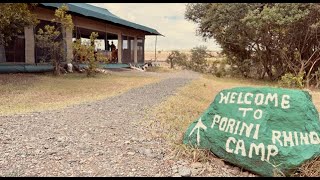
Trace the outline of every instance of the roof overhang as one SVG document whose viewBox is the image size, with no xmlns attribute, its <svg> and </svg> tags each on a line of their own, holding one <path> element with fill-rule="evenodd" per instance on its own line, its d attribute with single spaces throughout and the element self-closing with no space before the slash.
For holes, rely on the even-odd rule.
<svg viewBox="0 0 320 180">
<path fill-rule="evenodd" d="M 89 4 L 83 3 L 38 3 L 41 5 L 45 7 L 58 8 L 65 4 L 67 5 L 70 12 L 79 14 L 84 16 L 93 18 L 113 23 L 114 24 L 124 26 L 129 28 L 136 29 L 142 31 L 144 31 L 146 35 L 157 35 L 164 36 L 157 31 L 157 30 L 138 24 L 122 19 L 115 15 L 111 13 L 106 9 L 94 6 Z"/>
</svg>

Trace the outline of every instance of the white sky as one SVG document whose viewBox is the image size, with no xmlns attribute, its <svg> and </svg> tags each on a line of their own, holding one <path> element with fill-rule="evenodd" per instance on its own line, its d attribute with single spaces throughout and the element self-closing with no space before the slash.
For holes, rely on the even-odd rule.
<svg viewBox="0 0 320 180">
<path fill-rule="evenodd" d="M 88 3 L 93 5 L 108 9 L 110 12 L 123 19 L 139 24 L 155 29 L 166 37 L 160 36 L 157 37 L 157 50 L 188 50 L 200 45 L 204 45 L 208 47 L 209 50 L 220 50 L 219 44 L 218 46 L 213 39 L 206 42 L 200 37 L 196 35 L 196 24 L 192 22 L 185 20 L 184 16 L 186 5 L 185 3 Z M 145 45 L 146 51 L 155 50 L 155 36 L 146 36 Z"/>
</svg>

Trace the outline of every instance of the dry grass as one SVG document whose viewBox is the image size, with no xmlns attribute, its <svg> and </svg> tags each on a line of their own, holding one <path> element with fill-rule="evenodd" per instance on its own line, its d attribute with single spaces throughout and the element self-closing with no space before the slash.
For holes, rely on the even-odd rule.
<svg viewBox="0 0 320 180">
<path fill-rule="evenodd" d="M 172 148 L 172 158 L 178 158 L 182 157 L 190 159 L 194 161 L 206 162 L 214 160 L 213 154 L 205 150 L 194 148 L 190 148 L 181 143 L 184 134 L 189 125 L 204 112 L 204 111 L 211 103 L 218 92 L 224 89 L 242 86 L 270 86 L 277 87 L 277 83 L 231 78 L 218 78 L 204 75 L 203 77 L 180 89 L 177 95 L 169 98 L 156 108 L 153 113 L 156 114 L 158 121 L 160 121 L 163 127 L 162 133 L 164 138 L 171 142 Z M 319 158 L 306 164 L 301 167 L 302 175 L 311 176 L 319 176 Z M 319 112 L 320 109 L 319 98 L 319 91 L 317 92 L 312 91 L 311 94 Z"/>
<path fill-rule="evenodd" d="M 157 59 L 157 60 L 162 61 L 166 60 L 168 56 L 172 51 L 170 50 L 159 50 L 161 51 L 160 54 L 158 49 L 157 51 L 157 55 L 156 53 Z M 145 59 L 148 60 L 153 60 L 154 62 L 155 58 L 155 52 L 153 51 L 145 51 Z M 191 55 L 191 51 L 189 50 L 179 50 L 179 52 L 184 53 L 190 56 Z M 218 53 L 219 52 L 214 51 L 210 51 L 207 53 L 209 53 L 213 56 L 219 56 Z"/>
<path fill-rule="evenodd" d="M 75 74 L 77 73 L 60 76 L 61 77 L 53 77 L 52 75 L 38 74 L 37 75 L 31 74 L 14 74 L 0 75 L 0 84 L 1 82 L 0 90 L 1 94 L 0 99 L 0 115 L 7 115 L 46 110 L 63 108 L 69 105 L 77 104 L 87 102 L 94 101 L 112 96 L 118 95 L 127 91 L 132 88 L 134 88 L 158 81 L 160 78 L 150 77 L 145 77 L 130 75 L 123 76 L 117 75 L 110 75 L 100 74 L 92 78 L 87 78 L 85 74 Z"/>
<path fill-rule="evenodd" d="M 320 157 L 318 157 L 314 159 L 310 161 L 309 161 L 304 164 L 299 168 L 298 173 L 297 173 L 292 176 L 301 177 L 319 177 L 320 175 Z"/>
</svg>

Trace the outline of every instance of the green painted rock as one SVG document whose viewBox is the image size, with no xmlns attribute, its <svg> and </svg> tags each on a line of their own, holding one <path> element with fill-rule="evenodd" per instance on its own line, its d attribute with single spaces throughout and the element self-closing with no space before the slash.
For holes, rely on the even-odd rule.
<svg viewBox="0 0 320 180">
<path fill-rule="evenodd" d="M 224 90 L 217 94 L 214 100 L 207 110 L 194 122 L 188 128 L 184 136 L 183 143 L 202 148 L 209 149 L 215 154 L 221 158 L 231 163 L 252 171 L 263 176 L 273 176 L 283 173 L 287 175 L 292 172 L 303 163 L 320 155 L 320 127 L 319 114 L 312 102 L 310 94 L 304 91 L 296 90 L 273 88 L 258 88 L 242 87 Z"/>
</svg>

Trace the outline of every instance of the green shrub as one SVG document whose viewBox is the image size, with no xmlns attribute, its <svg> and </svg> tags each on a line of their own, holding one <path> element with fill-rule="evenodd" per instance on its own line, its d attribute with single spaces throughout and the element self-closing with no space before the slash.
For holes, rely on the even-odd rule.
<svg viewBox="0 0 320 180">
<path fill-rule="evenodd" d="M 181 51 L 175 50 L 173 51 L 171 51 L 171 52 L 168 57 L 167 56 L 166 62 L 170 64 L 170 68 L 172 68 L 173 69 L 175 65 L 182 66 L 180 67 L 186 68 L 187 66 L 187 62 L 188 64 L 187 59 L 188 59 L 186 54 L 184 53 L 179 52 Z"/>
<path fill-rule="evenodd" d="M 190 66 L 192 69 L 193 70 L 197 72 L 204 73 L 206 71 L 208 63 L 206 58 L 210 57 L 209 56 L 209 54 L 207 52 L 207 47 L 205 46 L 200 46 L 198 47 L 194 47 L 191 51 Z"/>
<path fill-rule="evenodd" d="M 280 85 L 284 87 L 293 88 L 303 88 L 304 86 L 304 81 L 303 79 L 304 75 L 305 74 L 301 73 L 296 76 L 294 74 L 290 73 L 287 73 L 283 76 L 282 76 L 280 81 L 279 82 Z"/>
</svg>

